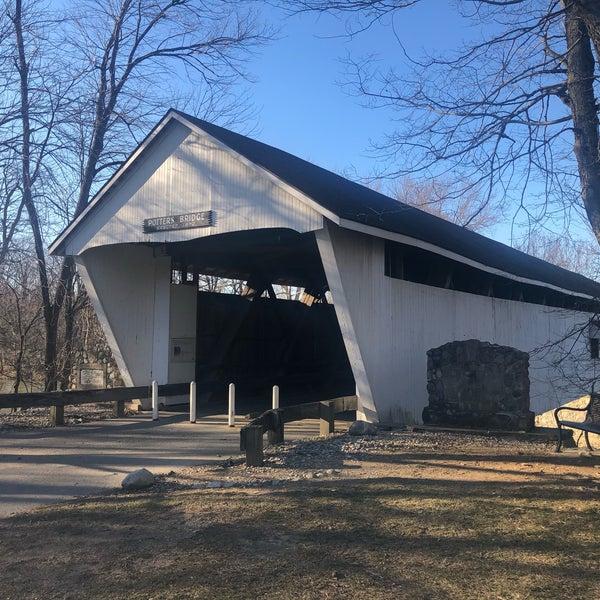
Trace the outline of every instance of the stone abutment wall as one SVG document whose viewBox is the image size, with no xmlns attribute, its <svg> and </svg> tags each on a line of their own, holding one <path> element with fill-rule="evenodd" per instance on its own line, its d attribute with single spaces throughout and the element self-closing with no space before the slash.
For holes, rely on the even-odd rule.
<svg viewBox="0 0 600 600">
<path fill-rule="evenodd" d="M 530 404 L 529 360 L 528 354 L 510 347 L 496 345 L 476 340 L 451 342 L 428 351 L 427 375 L 429 403 L 423 412 L 424 424 L 494 429 L 515 431 L 532 429 L 534 424 L 534 414 L 529 408 Z"/>
</svg>

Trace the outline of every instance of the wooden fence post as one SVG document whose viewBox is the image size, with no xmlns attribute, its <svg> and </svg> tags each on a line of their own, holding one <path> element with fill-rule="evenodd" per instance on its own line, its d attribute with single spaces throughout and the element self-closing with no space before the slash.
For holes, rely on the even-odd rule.
<svg viewBox="0 0 600 600">
<path fill-rule="evenodd" d="M 125 401 L 123 400 L 118 400 L 113 402 L 113 416 L 117 418 L 121 418 L 125 416 Z"/>
<path fill-rule="evenodd" d="M 334 432 L 335 424 L 335 401 L 324 401 L 319 403 L 320 436 L 325 436 Z"/>
<path fill-rule="evenodd" d="M 52 426 L 60 426 L 64 425 L 64 405 L 55 405 L 50 407 L 50 421 Z"/>
<path fill-rule="evenodd" d="M 248 425 L 243 429 L 244 433 L 244 439 L 242 443 L 245 449 L 246 455 L 246 466 L 263 466 L 264 462 L 263 443 L 263 427 L 260 425 Z"/>
<path fill-rule="evenodd" d="M 274 410 L 272 414 L 274 422 L 272 428 L 267 431 L 268 442 L 273 445 L 283 443 L 284 441 L 284 422 L 281 410 Z"/>
</svg>

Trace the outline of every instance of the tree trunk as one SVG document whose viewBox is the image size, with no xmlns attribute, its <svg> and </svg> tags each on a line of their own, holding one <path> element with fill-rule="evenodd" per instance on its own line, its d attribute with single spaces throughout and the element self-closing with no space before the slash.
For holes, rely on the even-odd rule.
<svg viewBox="0 0 600 600">
<path fill-rule="evenodd" d="M 19 349 L 18 354 L 15 361 L 15 378 L 13 388 L 15 394 L 19 393 L 19 389 L 22 381 L 22 366 L 23 368 L 24 353 L 25 337 L 22 333 L 20 336 Z"/>
<path fill-rule="evenodd" d="M 15 12 L 12 20 L 14 25 L 17 49 L 17 70 L 19 75 L 20 89 L 20 112 L 22 127 L 21 160 L 21 178 L 23 201 L 32 230 L 40 284 L 44 316 L 47 333 L 53 320 L 53 314 L 43 239 L 39 217 L 33 196 L 33 183 L 31 173 L 31 162 L 32 138 L 30 122 L 29 75 L 29 65 L 27 61 L 23 34 L 22 13 L 22 5 L 21 0 L 15 0 Z M 52 378 L 46 362 L 46 390 L 50 389 Z M 46 343 L 46 356 L 49 352 L 48 337 Z"/>
<path fill-rule="evenodd" d="M 60 389 L 65 390 L 69 388 L 70 378 L 73 368 L 73 352 L 75 329 L 75 322 L 77 310 L 77 304 L 75 296 L 74 270 L 71 269 L 69 280 L 66 283 L 66 288 L 63 312 L 64 324 L 64 342 L 62 351 L 63 357 L 62 368 L 60 376 Z"/>
<path fill-rule="evenodd" d="M 586 26 L 587 31 L 590 38 L 595 49 L 597 59 L 600 59 L 600 3 L 596 0 L 579 0 L 581 7 L 582 13 Z"/>
<path fill-rule="evenodd" d="M 49 318 L 45 320 L 46 330 L 45 362 L 46 370 L 46 380 L 45 391 L 50 391 L 58 389 L 62 373 L 58 363 L 59 348 L 58 344 L 59 326 L 59 321 L 64 305 L 69 286 L 73 276 L 73 261 L 71 257 L 66 257 L 63 261 L 56 287 L 54 298 L 50 305 L 50 313 Z"/>
<path fill-rule="evenodd" d="M 594 80 L 595 62 L 590 39 L 584 17 L 585 12 L 580 5 L 566 0 L 565 5 L 565 28 L 568 51 L 567 60 L 567 81 L 568 93 L 573 120 L 574 148 L 580 178 L 582 200 L 594 234 L 600 244 L 600 172 L 599 149 L 599 123 L 594 91 Z"/>
</svg>

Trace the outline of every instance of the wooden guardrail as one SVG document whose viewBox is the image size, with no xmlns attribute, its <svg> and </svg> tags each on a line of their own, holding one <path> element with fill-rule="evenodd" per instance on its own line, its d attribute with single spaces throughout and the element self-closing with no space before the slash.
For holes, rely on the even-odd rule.
<svg viewBox="0 0 600 600">
<path fill-rule="evenodd" d="M 285 423 L 306 419 L 320 419 L 320 435 L 326 435 L 334 432 L 335 414 L 357 409 L 357 396 L 347 396 L 330 400 L 296 405 L 277 409 L 267 410 L 240 430 L 240 450 L 246 453 L 246 466 L 262 466 L 264 462 L 263 443 L 264 432 L 268 434 L 268 441 L 272 444 L 282 443 L 284 439 L 284 427 Z"/>
<path fill-rule="evenodd" d="M 0 394 L 0 408 L 23 408 L 56 407 L 64 409 L 66 405 L 78 405 L 90 403 L 113 402 L 113 409 L 115 416 L 124 416 L 124 403 L 131 400 L 151 397 L 151 386 L 139 386 L 137 387 L 120 387 L 108 389 L 78 390 L 10 394 Z M 158 395 L 164 397 L 187 394 L 189 390 L 189 383 L 180 383 L 176 384 L 166 384 L 158 386 Z M 64 425 L 64 418 L 61 410 L 54 412 L 54 425 Z"/>
</svg>

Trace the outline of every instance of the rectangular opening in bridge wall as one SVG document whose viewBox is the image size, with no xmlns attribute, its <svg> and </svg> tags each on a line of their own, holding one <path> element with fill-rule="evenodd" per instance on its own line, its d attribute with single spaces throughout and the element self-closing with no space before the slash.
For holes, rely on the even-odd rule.
<svg viewBox="0 0 600 600">
<path fill-rule="evenodd" d="M 492 274 L 429 251 L 396 242 L 386 241 L 385 248 L 385 274 L 390 277 L 420 284 L 483 296 L 568 309 L 589 311 L 594 309 L 592 302 L 540 286 L 520 282 L 503 276 Z"/>
</svg>

